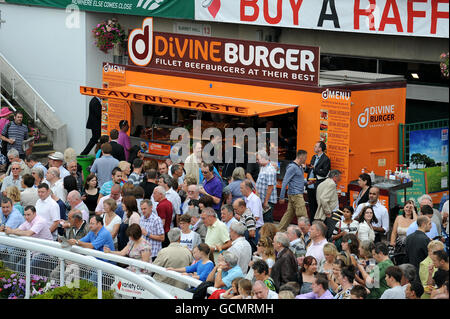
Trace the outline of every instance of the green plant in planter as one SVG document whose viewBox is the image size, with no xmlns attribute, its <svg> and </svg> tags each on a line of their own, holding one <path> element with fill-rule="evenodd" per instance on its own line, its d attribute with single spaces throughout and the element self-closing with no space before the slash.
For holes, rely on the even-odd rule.
<svg viewBox="0 0 450 319">
<path fill-rule="evenodd" d="M 70 288 L 66 286 L 55 288 L 50 290 L 44 294 L 33 297 L 33 299 L 97 299 L 97 288 L 92 283 L 85 281 L 81 280 L 78 288 Z M 102 295 L 103 299 L 114 299 L 114 291 L 103 291 Z"/>
</svg>

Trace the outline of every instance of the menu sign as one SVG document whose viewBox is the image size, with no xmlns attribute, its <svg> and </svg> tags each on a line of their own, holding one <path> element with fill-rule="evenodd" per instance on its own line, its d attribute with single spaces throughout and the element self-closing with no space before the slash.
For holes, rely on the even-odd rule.
<svg viewBox="0 0 450 319">
<path fill-rule="evenodd" d="M 320 112 L 320 140 L 327 144 L 328 155 L 332 164 L 332 168 L 341 171 L 341 181 L 338 186 L 338 190 L 346 193 L 349 180 L 349 174 L 348 170 L 349 164 L 350 125 L 350 119 L 351 93 L 347 91 L 336 90 L 332 89 L 326 89 L 322 94 Z"/>
<path fill-rule="evenodd" d="M 128 48 L 130 59 L 130 64 L 144 67 L 155 73 L 177 73 L 188 78 L 194 74 L 201 74 L 202 78 L 234 82 L 238 79 L 244 79 L 247 83 L 257 85 L 263 82 L 270 83 L 274 86 L 278 84 L 288 84 L 298 86 L 319 86 L 320 58 L 319 47 L 301 46 L 264 42 L 258 42 L 167 33 L 153 32 L 151 17 L 144 20 L 142 29 L 136 29 L 131 32 L 128 42 Z"/>
<path fill-rule="evenodd" d="M 101 135 L 108 135 L 111 130 L 115 129 L 119 130 L 119 122 L 122 120 L 127 120 L 130 124 L 131 114 L 130 108 L 128 102 L 121 99 L 116 99 L 108 97 L 102 97 L 102 107 L 101 130 Z M 108 62 L 103 65 L 103 88 L 106 89 L 114 87 L 118 87 L 126 85 L 125 68 L 114 65 L 110 65 Z"/>
</svg>

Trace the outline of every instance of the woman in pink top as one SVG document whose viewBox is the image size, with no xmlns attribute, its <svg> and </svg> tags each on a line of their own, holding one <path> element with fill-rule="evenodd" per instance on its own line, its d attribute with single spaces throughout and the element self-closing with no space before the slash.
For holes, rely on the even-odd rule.
<svg viewBox="0 0 450 319">
<path fill-rule="evenodd" d="M 140 216 L 138 212 L 137 202 L 135 196 L 129 195 L 123 197 L 122 203 L 122 207 L 126 217 L 123 222 L 129 226 L 133 224 L 139 224 L 140 222 Z"/>
<path fill-rule="evenodd" d="M 129 156 L 129 152 L 131 148 L 131 144 L 130 139 L 127 133 L 129 129 L 129 125 L 127 120 L 121 120 L 119 123 L 119 129 L 120 127 L 119 136 L 117 142 L 121 145 L 123 146 L 126 160 L 128 161 Z"/>
<path fill-rule="evenodd" d="M 11 113 L 12 115 L 12 111 L 7 107 L 2 107 L 0 113 L 0 135 L 5 125 L 6 125 L 10 122 L 8 118 Z"/>
</svg>

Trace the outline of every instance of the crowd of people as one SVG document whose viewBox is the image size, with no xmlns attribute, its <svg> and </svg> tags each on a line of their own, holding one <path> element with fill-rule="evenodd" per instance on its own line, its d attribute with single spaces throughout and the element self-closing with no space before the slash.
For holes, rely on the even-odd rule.
<svg viewBox="0 0 450 319">
<path fill-rule="evenodd" d="M 307 165 L 308 153 L 301 149 L 286 170 L 280 192 L 277 192 L 277 163 L 272 163 L 266 151 L 256 153 L 257 164 L 236 165 L 228 177 L 221 175 L 218 164 L 203 161 L 201 155 L 203 144 L 194 142 L 192 155 L 183 163 L 174 163 L 169 159 L 164 161 L 144 160 L 143 152 L 132 148 L 127 140 L 128 123 L 122 121 L 120 131 L 112 130 L 109 136 L 103 136 L 88 176 L 84 176 L 73 149 L 51 153 L 45 166 L 33 155 L 23 156 L 14 148 L 7 150 L 9 165 L 1 186 L 1 231 L 9 234 L 64 241 L 70 244 L 137 259 L 198 279 L 202 282 L 198 287 L 192 287 L 161 274 L 153 274 L 156 280 L 191 291 L 194 299 L 388 299 L 448 298 L 448 199 L 438 211 L 427 194 L 420 197 L 418 203 L 409 200 L 391 226 L 388 209 L 379 201 L 380 189 L 373 187 L 368 173 L 358 177 L 361 191 L 353 206 L 340 206 L 337 187 L 342 172 L 332 169 L 323 141 L 316 143 L 311 161 Z M 277 204 L 285 210 L 279 224 L 274 221 L 274 209 Z M 134 267 L 128 267 L 132 271 L 142 271 Z M 216 288 L 211 295 L 209 287 Z"/>
</svg>

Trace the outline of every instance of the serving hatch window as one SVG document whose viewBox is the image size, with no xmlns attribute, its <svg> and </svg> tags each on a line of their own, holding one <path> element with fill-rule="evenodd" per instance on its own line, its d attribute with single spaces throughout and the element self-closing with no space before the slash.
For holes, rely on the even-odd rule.
<svg viewBox="0 0 450 319">
<path fill-rule="evenodd" d="M 285 166 L 284 162 L 293 160 L 295 157 L 297 141 L 297 110 L 291 113 L 284 114 L 271 117 L 243 117 L 207 112 L 195 111 L 148 104 L 142 106 L 141 113 L 136 107 L 132 107 L 133 111 L 132 126 L 131 131 L 134 136 L 145 140 L 171 143 L 175 144 L 179 141 L 174 141 L 170 140 L 170 134 L 173 128 L 182 127 L 186 129 L 193 138 L 194 120 L 200 120 L 202 133 L 209 128 L 216 128 L 221 131 L 222 139 L 203 136 L 202 143 L 204 147 L 210 142 L 215 146 L 211 150 L 211 155 L 215 151 L 217 161 L 215 163 L 219 169 L 226 169 L 226 161 L 227 151 L 230 152 L 230 148 L 225 145 L 226 129 L 247 128 L 253 128 L 257 133 L 259 129 L 265 129 L 265 133 L 257 137 L 260 144 L 265 138 L 266 149 L 269 153 L 274 151 L 278 152 L 279 167 L 280 171 L 284 171 Z M 247 168 L 248 154 L 253 148 L 249 146 L 247 138 L 244 138 L 244 145 L 240 145 L 235 137 L 233 140 L 233 164 Z M 245 157 L 243 163 L 236 163 L 236 148 L 244 148 Z M 275 149 L 272 142 L 277 139 L 278 147 Z M 271 141 L 271 134 L 276 134 L 276 137 L 273 136 Z M 228 160 L 231 154 L 228 154 Z M 270 132 L 272 128 L 274 132 Z"/>
</svg>

